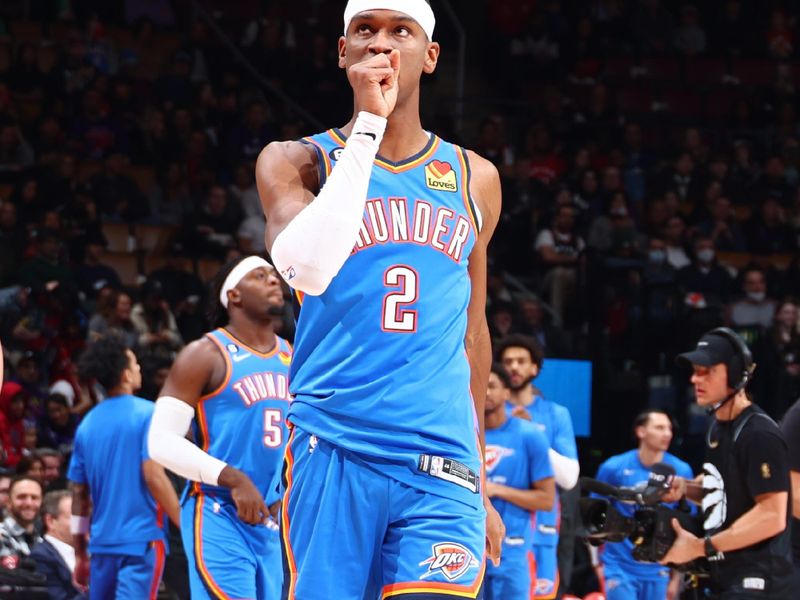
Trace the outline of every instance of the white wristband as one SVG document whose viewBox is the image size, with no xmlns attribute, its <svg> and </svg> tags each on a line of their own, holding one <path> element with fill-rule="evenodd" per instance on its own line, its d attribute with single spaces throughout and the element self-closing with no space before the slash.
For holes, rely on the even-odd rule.
<svg viewBox="0 0 800 600">
<path fill-rule="evenodd" d="M 354 248 L 362 222 L 374 161 L 387 125 L 387 119 L 362 111 L 358 115 L 345 148 L 318 196 L 294 217 L 275 239 L 270 252 L 275 266 L 289 285 L 310 295 L 322 295 L 342 267 Z"/>
<path fill-rule="evenodd" d="M 218 485 L 219 475 L 228 464 L 210 455 L 185 438 L 194 416 L 194 409 L 188 404 L 174 397 L 164 396 L 157 400 L 148 435 L 148 451 L 152 459 L 177 474 L 187 479 L 212 485 Z"/>
<path fill-rule="evenodd" d="M 82 534 L 83 535 L 89 534 L 91 521 L 90 517 L 75 515 L 71 515 L 70 524 L 70 532 L 74 535 Z"/>
</svg>

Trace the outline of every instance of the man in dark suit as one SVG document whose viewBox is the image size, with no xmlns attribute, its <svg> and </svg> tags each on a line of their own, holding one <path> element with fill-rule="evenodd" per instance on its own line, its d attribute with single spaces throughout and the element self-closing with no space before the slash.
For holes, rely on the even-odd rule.
<svg viewBox="0 0 800 600">
<path fill-rule="evenodd" d="M 75 561 L 75 555 L 70 530 L 71 508 L 72 501 L 70 491 L 60 490 L 46 493 L 42 505 L 42 515 L 45 531 L 43 542 L 35 546 L 30 556 L 35 560 L 38 572 L 46 576 L 48 592 L 50 600 L 77 600 L 85 597 L 73 586 L 72 577 Z"/>
</svg>

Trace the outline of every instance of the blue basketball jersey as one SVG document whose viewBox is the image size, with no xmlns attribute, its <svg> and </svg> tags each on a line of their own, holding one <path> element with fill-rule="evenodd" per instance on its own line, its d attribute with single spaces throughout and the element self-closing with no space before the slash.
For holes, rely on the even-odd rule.
<svg viewBox="0 0 800 600">
<path fill-rule="evenodd" d="M 415 488 L 480 506 L 479 479 L 481 461 L 477 435 L 477 421 L 470 393 L 470 371 L 464 344 L 471 287 L 467 270 L 469 254 L 475 244 L 480 218 L 469 193 L 470 171 L 465 150 L 431 135 L 427 145 L 419 154 L 396 164 L 377 156 L 372 172 L 363 221 L 353 252 L 321 297 L 297 295 L 299 307 L 291 381 L 290 422 L 371 462 L 378 462 L 386 475 Z M 322 186 L 347 141 L 339 130 L 332 130 L 304 140 L 318 151 Z"/>
<path fill-rule="evenodd" d="M 226 362 L 226 377 L 218 389 L 200 399 L 197 406 L 193 429 L 196 444 L 211 455 L 246 473 L 266 498 L 275 494 L 270 486 L 275 484 L 282 463 L 284 447 L 288 436 L 286 418 L 290 400 L 289 392 L 288 371 L 293 349 L 286 341 L 276 336 L 276 347 L 268 354 L 263 354 L 237 340 L 224 329 L 218 329 L 205 335 L 218 347 Z M 223 497 L 229 495 L 229 489 L 193 482 L 193 490 L 210 492 Z"/>
<path fill-rule="evenodd" d="M 532 424 L 521 419 L 511 417 L 499 429 L 486 429 L 486 477 L 490 481 L 518 489 L 529 490 L 533 483 L 554 476 L 548 454 L 549 445 L 544 435 Z M 531 522 L 533 516 L 530 511 L 504 500 L 493 498 L 492 503 L 500 515 L 506 527 L 506 539 L 519 540 L 520 548 L 527 550 L 530 545 L 532 536 Z"/>
<path fill-rule="evenodd" d="M 634 487 L 646 484 L 650 473 L 650 468 L 641 463 L 638 450 L 634 449 L 619 455 L 613 456 L 602 463 L 597 472 L 596 479 L 617 487 Z M 664 567 L 660 565 L 635 561 L 632 556 L 633 543 L 627 539 L 620 543 L 608 543 L 603 546 L 602 555 L 602 561 L 607 564 L 617 565 L 632 576 L 645 579 L 660 579 Z M 693 478 L 691 467 L 686 463 L 673 455 L 665 452 L 662 462 L 674 467 L 677 475 L 689 479 Z M 635 505 L 612 500 L 613 505 L 622 514 L 627 517 L 632 517 L 636 509 Z M 668 506 L 676 507 L 677 503 Z"/>
<path fill-rule="evenodd" d="M 549 447 L 562 456 L 577 460 L 577 449 L 570 413 L 564 406 L 537 396 L 532 404 L 525 408 L 531 416 L 532 423 L 544 434 L 549 443 Z M 549 511 L 538 511 L 536 515 L 534 539 L 534 544 L 556 546 L 558 542 L 558 530 L 560 523 L 560 503 L 557 499 L 553 508 Z M 507 409 L 509 413 L 513 408 L 513 404 L 508 403 Z"/>
</svg>

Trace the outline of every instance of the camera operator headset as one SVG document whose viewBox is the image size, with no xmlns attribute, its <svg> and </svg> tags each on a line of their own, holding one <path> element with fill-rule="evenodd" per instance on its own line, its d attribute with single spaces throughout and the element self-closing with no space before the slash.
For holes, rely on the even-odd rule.
<svg viewBox="0 0 800 600">
<path fill-rule="evenodd" d="M 696 537 L 673 522 L 677 538 L 661 563 L 682 564 L 704 556 L 709 559 L 711 591 L 718 600 L 782 599 L 797 598 L 797 592 L 790 589 L 792 570 L 788 520 L 790 512 L 790 485 L 787 450 L 779 428 L 747 395 L 746 387 L 756 368 L 750 350 L 737 334 L 728 328 L 717 328 L 703 335 L 695 350 L 680 355 L 676 362 L 693 368 L 691 379 L 698 404 L 714 416 L 706 437 L 706 454 L 702 475 L 691 481 L 676 477 L 665 501 L 674 501 L 684 496 L 703 508 L 705 538 Z"/>
</svg>

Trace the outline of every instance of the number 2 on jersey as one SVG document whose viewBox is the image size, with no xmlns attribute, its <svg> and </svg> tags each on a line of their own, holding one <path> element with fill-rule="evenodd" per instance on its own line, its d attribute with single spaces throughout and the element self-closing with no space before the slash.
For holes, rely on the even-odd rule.
<svg viewBox="0 0 800 600">
<path fill-rule="evenodd" d="M 277 409 L 264 409 L 264 434 L 263 439 L 264 445 L 271 448 L 280 447 L 283 441 L 282 415 L 282 411 Z"/>
<path fill-rule="evenodd" d="M 410 267 L 402 265 L 397 265 L 387 269 L 384 275 L 384 285 L 393 288 L 398 287 L 398 291 L 389 293 L 384 297 L 382 315 L 382 330 L 389 332 L 412 333 L 417 331 L 417 311 L 405 308 L 418 300 L 419 288 L 418 274 Z"/>
</svg>

